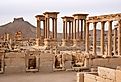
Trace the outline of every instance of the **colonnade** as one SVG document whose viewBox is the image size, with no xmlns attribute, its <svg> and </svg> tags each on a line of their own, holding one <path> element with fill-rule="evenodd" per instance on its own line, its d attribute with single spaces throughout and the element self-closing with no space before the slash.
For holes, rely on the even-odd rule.
<svg viewBox="0 0 121 82">
<path fill-rule="evenodd" d="M 116 49 L 117 49 L 116 45 L 117 41 L 116 39 L 117 39 L 116 37 L 118 36 L 118 55 L 120 56 L 121 54 L 121 27 L 120 23 L 121 25 L 121 20 L 113 20 L 113 17 L 112 20 L 108 20 L 106 19 L 105 21 L 105 17 L 102 21 L 100 20 L 98 20 L 93 17 L 93 18 L 90 17 L 88 21 L 87 19 L 86 28 L 86 44 L 85 42 L 86 46 L 85 44 L 86 52 L 89 53 L 89 27 L 90 23 L 93 23 L 93 55 L 96 56 L 97 56 L 97 50 L 96 52 L 97 47 L 97 43 L 96 42 L 97 37 L 96 34 L 97 36 L 96 31 L 97 23 L 100 22 L 101 22 L 101 34 L 100 39 L 101 37 L 100 44 L 101 51 L 100 51 L 103 56 L 104 54 L 104 44 L 105 46 L 104 41 L 105 43 L 104 38 L 105 34 L 104 33 L 105 24 L 107 21 L 108 25 L 108 36 L 107 40 L 108 38 L 107 42 L 108 40 L 107 48 L 108 46 L 107 52 L 107 56 L 110 56 L 108 57 L 112 56 L 113 46 L 111 45 L 114 45 L 114 52 L 115 52 L 114 55 L 116 54 Z M 118 35 L 115 34 L 117 34 L 116 32 L 117 32 L 114 28 L 114 39 L 113 41 L 112 38 L 112 22 L 114 21 L 118 21 L 118 27 L 116 28 L 118 28 Z M 114 40 L 114 44 L 113 43 Z"/>
</svg>

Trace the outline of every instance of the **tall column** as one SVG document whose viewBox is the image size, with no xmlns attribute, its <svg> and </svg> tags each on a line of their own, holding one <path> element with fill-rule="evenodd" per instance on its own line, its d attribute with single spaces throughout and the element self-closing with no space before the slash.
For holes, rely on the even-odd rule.
<svg viewBox="0 0 121 82">
<path fill-rule="evenodd" d="M 43 35 L 45 39 L 45 21 L 43 21 Z"/>
<path fill-rule="evenodd" d="M 71 29 L 72 31 L 71 26 L 71 22 L 69 22 L 69 39 L 71 39 Z"/>
<path fill-rule="evenodd" d="M 71 39 L 73 39 L 73 23 L 72 21 L 72 26 L 71 33 L 72 37 L 71 35 Z"/>
<path fill-rule="evenodd" d="M 45 18 L 45 31 L 44 29 L 45 33 L 45 38 L 47 38 L 47 18 Z"/>
<path fill-rule="evenodd" d="M 118 55 L 116 54 L 117 46 L 116 48 L 117 40 L 117 28 L 114 28 L 114 36 L 113 41 L 114 39 L 113 44 L 114 49 L 113 52 L 114 50 L 114 55 Z"/>
<path fill-rule="evenodd" d="M 108 27 L 108 56 L 111 56 L 112 54 L 112 21 L 108 21 L 109 26 Z"/>
<path fill-rule="evenodd" d="M 83 20 L 81 20 L 81 41 L 83 38 Z"/>
<path fill-rule="evenodd" d="M 94 22 L 93 25 L 94 25 L 93 32 L 93 55 L 96 56 L 96 28 L 97 22 Z"/>
<path fill-rule="evenodd" d="M 36 38 L 40 38 L 41 33 L 40 32 L 40 20 L 37 20 L 37 27 L 36 31 L 37 33 Z"/>
<path fill-rule="evenodd" d="M 52 38 L 54 38 L 55 30 L 55 25 L 54 27 L 55 23 L 55 22 L 53 18 L 52 19 Z"/>
<path fill-rule="evenodd" d="M 63 39 L 65 39 L 65 21 L 63 21 Z"/>
<path fill-rule="evenodd" d="M 84 38 L 84 42 L 85 42 L 86 32 L 86 18 L 84 21 L 84 36 L 83 34 Z"/>
<path fill-rule="evenodd" d="M 67 20 L 65 23 L 65 34 L 67 36 L 65 36 L 67 40 L 68 35 L 67 31 L 68 33 L 67 26 Z"/>
<path fill-rule="evenodd" d="M 121 56 L 121 19 L 118 24 L 119 24 L 118 29 L 118 55 Z"/>
<path fill-rule="evenodd" d="M 77 25 L 77 39 L 79 39 L 79 33 L 80 35 L 79 31 L 80 27 L 79 29 L 79 22 L 80 20 L 78 18 L 77 22 L 78 20 Z"/>
<path fill-rule="evenodd" d="M 100 42 L 101 48 L 101 55 L 104 55 L 104 28 L 105 22 L 103 22 L 105 21 L 101 22 L 101 44 Z"/>
<path fill-rule="evenodd" d="M 85 49 L 88 54 L 89 52 L 89 21 L 88 23 L 87 21 L 86 25 L 85 29 L 86 27 L 86 30 L 85 34 L 86 32 L 85 44 L 86 44 L 85 47 L 87 49 Z"/>
<path fill-rule="evenodd" d="M 49 33 L 50 35 L 49 31 L 50 32 L 49 28 L 50 30 L 49 23 L 49 18 L 47 18 L 47 38 L 49 38 Z"/>
<path fill-rule="evenodd" d="M 57 39 L 57 18 L 55 18 L 55 26 L 54 33 L 55 31 L 54 35 L 54 38 Z"/>
<path fill-rule="evenodd" d="M 74 20 L 74 39 L 76 39 L 76 20 Z"/>
</svg>

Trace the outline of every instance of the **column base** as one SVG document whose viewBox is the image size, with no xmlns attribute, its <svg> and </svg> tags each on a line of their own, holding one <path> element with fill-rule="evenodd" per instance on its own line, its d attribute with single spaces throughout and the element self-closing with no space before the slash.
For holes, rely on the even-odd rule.
<svg viewBox="0 0 121 82">
<path fill-rule="evenodd" d="M 106 55 L 101 56 L 104 58 L 111 58 L 113 56 Z"/>
<path fill-rule="evenodd" d="M 36 46 L 40 46 L 40 39 L 38 37 L 36 40 Z"/>
<path fill-rule="evenodd" d="M 49 47 L 50 45 L 50 39 L 46 38 L 45 40 L 44 38 L 44 45 L 45 47 Z"/>
<path fill-rule="evenodd" d="M 51 44 L 52 47 L 57 46 L 57 40 L 55 39 L 51 39 L 50 43 L 51 42 L 50 46 Z"/>
<path fill-rule="evenodd" d="M 67 40 L 66 39 L 62 39 L 62 45 L 60 46 L 64 46 L 62 47 L 67 46 Z"/>
<path fill-rule="evenodd" d="M 77 39 L 73 39 L 73 47 L 75 47 L 79 46 L 79 40 Z"/>
</svg>

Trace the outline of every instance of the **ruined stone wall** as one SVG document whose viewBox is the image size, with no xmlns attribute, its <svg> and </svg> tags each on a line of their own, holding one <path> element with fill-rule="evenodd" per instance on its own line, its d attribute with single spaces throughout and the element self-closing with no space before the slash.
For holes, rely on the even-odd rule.
<svg viewBox="0 0 121 82">
<path fill-rule="evenodd" d="M 5 62 L 4 60 L 5 64 L 5 73 L 17 73 L 26 72 L 25 69 L 26 69 L 25 60 L 25 53 L 23 52 L 9 52 L 11 53 L 6 53 L 5 56 Z M 40 70 L 38 71 L 43 72 L 52 72 L 53 70 L 53 63 L 54 59 L 53 61 L 54 55 L 53 54 L 47 53 L 43 53 L 39 52 L 40 54 L 40 62 L 39 60 L 40 64 L 40 69 L 39 67 Z"/>
<path fill-rule="evenodd" d="M 116 68 L 117 66 L 121 66 L 121 60 L 120 62 L 121 58 L 98 58 L 90 60 L 89 65 L 93 67 L 103 66 L 103 67 Z"/>
<path fill-rule="evenodd" d="M 9 73 L 20 72 L 25 72 L 25 53 L 13 52 L 9 52 L 11 53 L 6 53 L 5 56 L 5 73 Z"/>
</svg>

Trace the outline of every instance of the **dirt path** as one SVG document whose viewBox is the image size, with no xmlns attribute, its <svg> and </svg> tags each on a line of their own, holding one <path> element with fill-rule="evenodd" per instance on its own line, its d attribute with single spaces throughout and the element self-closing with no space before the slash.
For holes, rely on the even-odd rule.
<svg viewBox="0 0 121 82">
<path fill-rule="evenodd" d="M 1 74 L 0 77 L 0 82 L 76 82 L 76 72 L 55 72 L 51 73 L 28 73 L 14 74 Z"/>
</svg>

